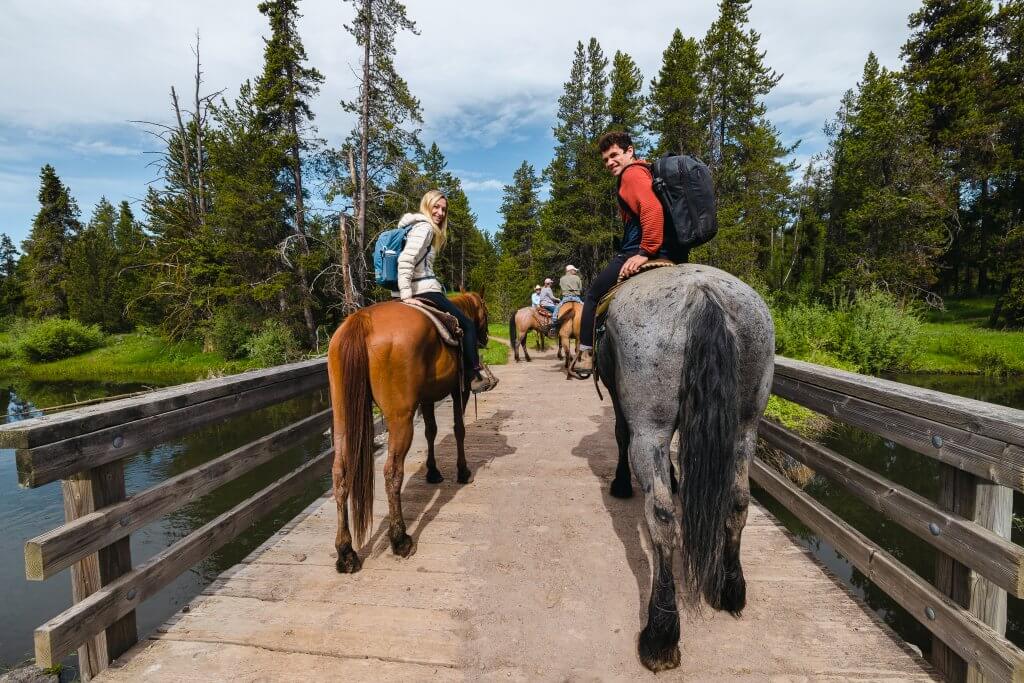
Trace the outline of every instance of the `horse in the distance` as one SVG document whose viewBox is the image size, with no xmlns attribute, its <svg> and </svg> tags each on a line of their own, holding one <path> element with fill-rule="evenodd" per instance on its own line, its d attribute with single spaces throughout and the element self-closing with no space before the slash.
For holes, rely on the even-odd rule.
<svg viewBox="0 0 1024 683">
<path fill-rule="evenodd" d="M 336 570 L 343 573 L 358 572 L 362 563 L 353 545 L 349 528 L 347 503 L 350 498 L 356 545 L 361 545 L 372 523 L 374 481 L 372 403 L 377 404 L 388 426 L 388 450 L 384 473 L 389 510 L 388 535 L 393 553 L 406 558 L 415 551 L 402 514 L 401 499 L 405 459 L 412 442 L 415 410 L 421 408 L 428 448 L 426 481 L 437 484 L 444 480 L 435 462 L 434 441 L 438 431 L 433 404 L 449 396 L 453 398 L 458 483 L 468 483 L 471 473 L 466 462 L 464 413 L 470 390 L 460 387 L 462 359 L 458 348 L 444 345 L 435 327 L 425 314 L 406 304 L 394 301 L 372 305 L 349 316 L 332 336 L 328 351 L 328 368 L 333 416 L 334 461 L 332 473 L 338 517 Z M 485 346 L 488 340 L 488 317 L 482 294 L 470 293 L 461 294 L 452 300 L 476 326 L 479 344 Z"/>
<path fill-rule="evenodd" d="M 557 359 L 562 360 L 567 379 L 573 378 L 570 371 L 572 360 L 579 348 L 580 330 L 582 315 L 583 304 L 575 301 L 568 301 L 562 304 L 558 312 L 558 350 Z M 572 340 L 575 340 L 575 352 L 570 349 Z"/>
<path fill-rule="evenodd" d="M 767 307 L 757 293 L 735 277 L 709 266 L 689 264 L 652 270 L 624 283 L 609 306 L 604 335 L 597 344 L 597 371 L 612 397 L 619 462 L 610 493 L 618 497 L 632 496 L 631 469 L 645 498 L 644 512 L 653 547 L 653 576 L 646 625 L 638 639 L 638 657 L 653 672 L 678 666 L 680 630 L 673 565 L 674 549 L 681 542 L 684 597 L 693 606 L 702 598 L 712 607 L 739 616 L 746 603 L 746 587 L 740 560 L 740 543 L 750 501 L 748 468 L 756 446 L 758 424 L 768 398 L 773 375 L 774 327 Z M 680 474 L 681 522 L 677 518 L 672 482 L 672 467 Z M 670 444 L 677 429 L 681 436 L 678 456 L 670 455 Z"/>
<path fill-rule="evenodd" d="M 527 348 L 527 335 L 531 330 L 536 331 L 539 339 L 540 350 L 544 350 L 544 340 L 546 332 L 547 322 L 541 319 L 537 309 L 533 307 L 522 307 L 512 314 L 509 321 L 509 340 L 516 362 L 520 362 L 519 348 L 522 348 L 526 362 L 532 361 Z"/>
</svg>

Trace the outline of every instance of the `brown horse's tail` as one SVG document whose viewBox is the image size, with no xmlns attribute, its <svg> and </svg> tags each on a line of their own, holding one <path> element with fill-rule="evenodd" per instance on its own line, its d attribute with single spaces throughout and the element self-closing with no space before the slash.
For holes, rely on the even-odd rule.
<svg viewBox="0 0 1024 683">
<path fill-rule="evenodd" d="M 515 353 L 518 341 L 518 331 L 516 322 L 516 318 L 518 314 L 518 311 L 511 313 L 509 324 L 509 337 L 511 348 Z M 516 358 L 518 361 L 518 354 Z"/>
<path fill-rule="evenodd" d="M 332 406 L 335 459 L 344 463 L 346 484 L 351 502 L 353 531 L 357 546 L 361 544 L 372 523 L 374 476 L 373 454 L 372 395 L 369 378 L 369 365 L 366 341 L 371 329 L 369 316 L 362 311 L 349 316 L 330 346 L 328 356 L 328 368 Z"/>
</svg>

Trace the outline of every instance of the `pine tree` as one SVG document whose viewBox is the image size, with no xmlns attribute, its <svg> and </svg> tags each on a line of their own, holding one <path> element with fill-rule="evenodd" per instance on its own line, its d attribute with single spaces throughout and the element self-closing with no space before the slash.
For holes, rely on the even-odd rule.
<svg viewBox="0 0 1024 683">
<path fill-rule="evenodd" d="M 292 198 L 292 230 L 298 246 L 298 254 L 294 256 L 300 303 L 309 341 L 312 346 L 316 346 L 316 327 L 306 261 L 310 252 L 305 225 L 305 190 L 303 184 L 303 156 L 312 146 L 308 128 L 314 117 L 310 104 L 324 79 L 316 69 L 306 65 L 308 59 L 297 28 L 297 21 L 299 17 L 297 0 L 266 0 L 258 5 L 259 11 L 270 19 L 271 37 L 265 41 L 264 70 L 256 86 L 255 101 L 263 127 L 273 134 L 282 152 L 282 160 L 289 183 L 287 192 Z"/>
<path fill-rule="evenodd" d="M 19 274 L 17 250 L 9 236 L 5 233 L 0 233 L 0 316 L 10 316 L 19 314 L 24 300 L 23 284 Z"/>
<path fill-rule="evenodd" d="M 668 153 L 686 153 L 699 158 L 706 158 L 706 135 L 700 123 L 698 105 L 702 89 L 700 79 L 700 45 L 694 38 L 684 38 L 680 30 L 676 29 L 669 45 L 663 53 L 662 65 L 658 75 L 650 84 L 649 109 L 648 115 L 652 132 L 657 136 L 656 157 Z"/>
<path fill-rule="evenodd" d="M 30 312 L 37 316 L 62 316 L 68 313 L 67 297 L 63 287 L 68 267 L 68 248 L 80 231 L 79 209 L 69 190 L 61 181 L 53 167 L 48 164 L 42 167 L 40 175 L 41 186 L 38 195 L 40 209 L 34 219 L 29 236 L 22 246 L 25 264 L 25 290 L 26 304 Z"/>
<path fill-rule="evenodd" d="M 934 282 L 937 258 L 943 246 L 942 219 L 953 203 L 946 194 L 940 163 L 927 144 L 924 109 L 914 99 L 908 99 L 897 76 L 880 66 L 874 54 L 869 55 L 857 90 L 848 92 L 831 130 L 832 196 L 826 264 L 826 277 L 850 290 L 879 285 L 913 294 Z"/>
<path fill-rule="evenodd" d="M 640 69 L 629 55 L 617 50 L 612 61 L 612 67 L 610 75 L 609 114 L 608 129 L 627 131 L 633 141 L 638 154 L 647 149 L 648 144 L 645 127 L 644 114 L 646 106 L 646 97 L 642 94 L 643 78 Z"/>
<path fill-rule="evenodd" d="M 358 122 L 339 155 L 339 165 L 347 171 L 347 178 L 340 183 L 339 193 L 351 195 L 356 224 L 354 235 L 355 268 L 354 279 L 360 294 L 366 286 L 366 260 L 369 237 L 382 226 L 374 223 L 373 212 L 382 208 L 384 203 L 381 191 L 397 178 L 410 154 L 421 149 L 418 125 L 422 123 L 420 103 L 411 93 L 407 83 L 397 72 L 394 64 L 396 34 L 404 30 L 418 35 L 415 23 L 408 18 L 404 5 L 396 0 L 345 0 L 354 6 L 357 12 L 353 22 L 345 27 L 363 49 L 359 92 L 355 100 L 341 101 L 343 109 L 358 116 Z"/>
<path fill-rule="evenodd" d="M 496 302 L 497 308 L 504 316 L 526 304 L 533 285 L 541 280 L 543 275 L 540 233 L 541 203 L 539 196 L 540 177 L 536 173 L 533 166 L 524 160 L 513 176 L 512 184 L 504 186 L 500 211 L 504 220 L 495 238 L 501 252 L 496 275 L 498 295 Z"/>
<path fill-rule="evenodd" d="M 550 198 L 542 211 L 542 232 L 545 244 L 546 268 L 553 272 L 560 270 L 559 266 L 570 262 L 578 265 L 584 277 L 592 277 L 609 257 L 620 226 L 614 195 L 615 181 L 603 167 L 597 145 L 597 139 L 608 127 L 607 62 L 596 39 L 591 38 L 587 46 L 578 43 L 563 95 L 559 98 L 558 123 L 554 130 L 556 144 L 554 157 L 545 171 L 545 177 L 551 184 Z"/>
<path fill-rule="evenodd" d="M 148 271 L 145 265 L 151 261 L 152 245 L 141 225 L 136 219 L 127 200 L 119 204 L 114 234 L 115 247 L 118 257 L 117 283 L 118 297 L 125 307 L 123 313 L 126 323 L 134 324 L 156 320 L 158 312 L 146 297 L 150 284 L 147 280 Z"/>
<path fill-rule="evenodd" d="M 994 20 L 993 38 L 996 60 L 994 68 L 996 82 L 988 110 L 990 116 L 1001 122 L 998 138 L 999 161 L 994 178 L 993 211 L 1001 227 L 1001 233 L 994 241 L 994 256 L 1001 273 L 1001 284 L 998 297 L 989 321 L 992 326 L 1007 324 L 1014 327 L 1024 326 L 1024 0 L 1010 0 L 1001 5 Z"/>
<path fill-rule="evenodd" d="M 115 208 L 105 197 L 100 199 L 88 224 L 69 249 L 68 268 L 65 284 L 70 315 L 83 323 L 96 324 L 106 331 L 117 331 L 125 328 L 123 306 L 118 286 L 118 253 L 115 238 L 117 216 Z"/>
<path fill-rule="evenodd" d="M 904 78 L 912 94 L 923 109 L 928 138 L 935 153 L 944 161 L 946 174 L 954 194 L 961 197 L 959 210 L 950 216 L 946 227 L 955 238 L 944 260 L 943 290 L 964 294 L 975 288 L 974 273 L 980 278 L 979 287 L 988 290 L 988 253 L 993 233 L 990 179 L 995 162 L 992 141 L 999 116 L 986 116 L 985 105 L 992 97 L 992 59 L 986 36 L 991 21 L 992 4 L 986 0 L 924 0 L 922 7 L 908 18 L 911 35 L 901 51 L 905 61 Z"/>
<path fill-rule="evenodd" d="M 778 132 L 767 119 L 764 98 L 782 78 L 764 64 L 764 52 L 759 49 L 760 34 L 748 27 L 750 0 L 720 0 L 718 17 L 702 41 L 700 76 L 704 86 L 698 108 L 700 121 L 708 140 L 706 159 L 715 180 L 719 228 L 719 237 L 690 255 L 695 260 L 706 262 L 742 276 L 753 276 L 772 267 L 773 241 L 788 219 L 786 212 L 790 202 L 789 172 L 794 167 L 781 161 L 794 150 L 781 145 Z"/>
</svg>

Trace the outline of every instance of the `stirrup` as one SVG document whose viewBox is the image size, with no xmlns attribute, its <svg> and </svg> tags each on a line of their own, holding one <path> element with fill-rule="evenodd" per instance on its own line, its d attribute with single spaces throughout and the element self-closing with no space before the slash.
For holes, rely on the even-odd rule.
<svg viewBox="0 0 1024 683">
<path fill-rule="evenodd" d="M 476 381 L 475 379 L 471 381 L 471 389 L 472 393 L 480 393 L 492 390 L 496 387 L 499 381 L 490 370 L 486 364 L 482 364 L 480 371 L 482 375 L 482 385 L 477 388 L 473 388 L 472 384 Z"/>
</svg>

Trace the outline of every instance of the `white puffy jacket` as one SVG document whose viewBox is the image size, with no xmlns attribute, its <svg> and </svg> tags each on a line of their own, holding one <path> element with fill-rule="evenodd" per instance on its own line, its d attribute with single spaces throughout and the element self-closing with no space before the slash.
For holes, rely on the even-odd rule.
<svg viewBox="0 0 1024 683">
<path fill-rule="evenodd" d="M 400 227 L 415 224 L 408 234 L 404 248 L 398 258 L 397 267 L 398 296 L 403 299 L 429 292 L 444 292 L 443 288 L 434 273 L 433 266 L 436 254 L 432 247 L 433 233 L 432 227 L 427 217 L 420 213 L 406 213 L 399 222 Z"/>
</svg>

